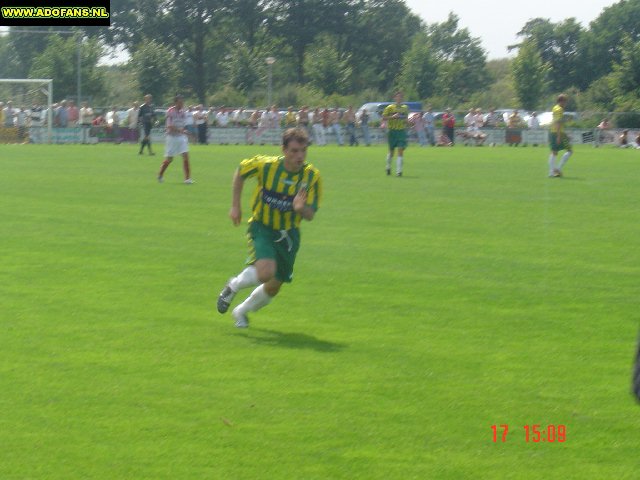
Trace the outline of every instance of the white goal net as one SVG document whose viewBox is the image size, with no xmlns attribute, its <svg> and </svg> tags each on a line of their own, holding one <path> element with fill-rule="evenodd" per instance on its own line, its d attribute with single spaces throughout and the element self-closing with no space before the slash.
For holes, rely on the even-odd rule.
<svg viewBox="0 0 640 480">
<path fill-rule="evenodd" d="M 52 132 L 53 120 L 52 101 L 53 95 L 51 79 L 0 79 L 0 135 L 0 143 L 51 143 L 53 137 Z"/>
</svg>

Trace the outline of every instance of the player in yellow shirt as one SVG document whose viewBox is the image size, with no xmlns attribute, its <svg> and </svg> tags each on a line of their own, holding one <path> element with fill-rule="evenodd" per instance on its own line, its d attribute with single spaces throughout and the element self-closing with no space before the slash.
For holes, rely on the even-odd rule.
<svg viewBox="0 0 640 480">
<path fill-rule="evenodd" d="M 398 153 L 396 161 L 396 174 L 398 177 L 402 176 L 403 168 L 403 154 L 407 144 L 408 106 L 402 103 L 403 95 L 399 90 L 394 96 L 395 103 L 387 106 L 383 112 L 383 119 L 387 122 L 389 151 L 386 160 L 386 171 L 387 175 L 391 175 L 391 162 L 396 148 L 398 149 Z"/>
<path fill-rule="evenodd" d="M 551 153 L 549 159 L 549 177 L 562 177 L 562 169 L 572 154 L 572 147 L 568 137 L 564 130 L 564 108 L 567 102 L 567 97 L 564 93 L 557 97 L 557 103 L 552 110 L 552 121 L 549 133 L 549 141 Z M 567 150 L 562 157 L 559 165 L 556 164 L 558 154 L 560 150 Z"/>
<path fill-rule="evenodd" d="M 241 224 L 241 196 L 245 180 L 256 177 L 257 183 L 252 200 L 252 215 L 249 221 L 248 236 L 250 253 L 246 268 L 228 282 L 218 297 L 217 308 L 220 313 L 226 312 L 237 292 L 241 289 L 258 285 L 248 298 L 232 311 L 236 327 L 245 328 L 249 326 L 248 312 L 256 311 L 265 306 L 277 295 L 283 283 L 292 281 L 295 258 L 300 245 L 299 225 L 303 219 L 312 221 L 319 206 L 322 192 L 322 185 L 319 170 L 305 162 L 310 137 L 303 128 L 290 128 L 283 133 L 282 150 L 284 156 L 258 156 L 242 161 L 234 176 L 232 204 L 229 216 L 236 227 Z"/>
</svg>

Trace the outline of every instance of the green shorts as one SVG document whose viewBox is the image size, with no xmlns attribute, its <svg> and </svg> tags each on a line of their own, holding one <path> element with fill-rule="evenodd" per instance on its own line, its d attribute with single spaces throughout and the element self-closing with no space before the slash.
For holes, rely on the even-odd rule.
<svg viewBox="0 0 640 480">
<path fill-rule="evenodd" d="M 407 135 L 406 130 L 388 130 L 388 142 L 390 150 L 397 148 L 403 148 L 403 149 L 407 147 Z"/>
<path fill-rule="evenodd" d="M 568 137 L 565 133 L 562 133 L 560 142 L 557 141 L 557 133 L 549 132 L 549 140 L 550 150 L 556 152 L 563 150 L 571 150 L 572 148 L 571 144 Z"/>
<path fill-rule="evenodd" d="M 295 228 L 288 230 L 274 230 L 257 221 L 252 221 L 249 225 L 247 235 L 249 247 L 249 256 L 247 260 L 247 264 L 252 265 L 258 260 L 265 259 L 271 259 L 276 261 L 276 278 L 282 282 L 290 283 L 293 278 L 293 269 L 297 252 L 300 245 L 300 236 L 299 229 Z"/>
</svg>

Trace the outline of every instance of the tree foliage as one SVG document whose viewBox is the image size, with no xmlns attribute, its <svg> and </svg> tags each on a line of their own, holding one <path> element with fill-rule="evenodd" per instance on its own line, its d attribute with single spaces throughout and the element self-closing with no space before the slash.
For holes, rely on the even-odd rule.
<svg viewBox="0 0 640 480">
<path fill-rule="evenodd" d="M 570 18 L 555 23 L 542 17 L 529 20 L 520 30 L 519 54 L 504 72 L 489 73 L 486 54 L 479 39 L 472 36 L 453 12 L 441 23 L 426 24 L 401 0 L 111 0 L 111 28 L 84 27 L 86 48 L 126 49 L 132 60 L 125 68 L 137 74 L 141 91 L 131 93 L 133 98 L 153 89 L 159 102 L 178 89 L 195 101 L 244 96 L 246 104 L 265 100 L 267 78 L 266 57 L 278 58 L 272 70 L 274 98 L 287 103 L 299 98 L 326 97 L 325 102 L 358 98 L 365 91 L 373 98 L 385 98 L 399 85 L 409 98 L 431 101 L 436 105 L 466 105 L 486 101 L 498 102 L 509 108 L 508 99 L 521 102 L 521 107 L 536 105 L 562 91 L 574 89 L 582 94 L 580 102 L 612 106 L 631 105 L 639 95 L 634 56 L 640 39 L 640 0 L 623 0 L 606 8 L 587 28 Z M 75 60 L 65 57 L 69 38 L 51 27 L 48 35 L 11 32 L 0 45 L 0 59 L 5 76 L 20 77 L 44 71 L 64 79 L 56 92 L 70 90 L 76 82 L 69 80 Z M 88 90 L 101 82 L 88 84 L 93 70 L 98 77 L 97 58 L 83 58 L 83 82 Z"/>
<path fill-rule="evenodd" d="M 386 93 L 393 88 L 402 68 L 402 54 L 411 46 L 413 36 L 423 28 L 420 18 L 411 13 L 403 0 L 373 0 L 361 3 L 361 10 L 354 15 L 351 45 L 352 57 L 357 67 L 357 72 L 370 72 L 374 74 L 369 80 L 369 85 Z"/>
<path fill-rule="evenodd" d="M 583 30 L 573 17 L 558 23 L 552 23 L 549 19 L 536 18 L 527 22 L 518 34 L 525 39 L 521 45 L 526 45 L 528 49 L 533 45 L 537 51 L 543 63 L 549 65 L 549 85 L 553 91 L 562 91 L 572 86 L 577 86 L 581 84 L 580 74 L 582 70 L 580 66 L 582 59 L 580 52 L 580 43 L 582 39 Z"/>
<path fill-rule="evenodd" d="M 76 37 L 64 37 L 56 35 L 50 37 L 46 48 L 32 59 L 29 78 L 53 78 L 53 92 L 57 99 L 76 97 L 77 91 L 77 66 L 78 44 Z M 104 78 L 102 72 L 97 67 L 98 61 L 102 54 L 102 49 L 97 41 L 94 39 L 83 42 L 81 49 L 81 65 L 82 97 L 90 97 L 100 94 L 104 87 Z"/>
<path fill-rule="evenodd" d="M 620 49 L 620 53 L 621 57 L 619 63 L 616 63 L 613 68 L 613 76 L 616 94 L 622 97 L 631 96 L 631 97 L 640 98 L 640 42 L 634 42 L 630 36 L 625 36 Z"/>
<path fill-rule="evenodd" d="M 304 63 L 306 51 L 320 33 L 325 31 L 324 22 L 317 19 L 324 19 L 329 13 L 329 8 L 333 2 L 326 2 L 322 0 L 277 0 L 270 3 L 271 18 L 269 28 L 272 34 L 276 37 L 282 38 L 290 47 L 293 53 L 293 61 L 296 73 L 296 81 L 301 84 L 304 79 Z"/>
<path fill-rule="evenodd" d="M 264 69 L 264 56 L 255 54 L 255 50 L 252 51 L 251 47 L 247 44 L 238 41 L 232 53 L 228 54 L 226 58 L 226 69 L 230 86 L 246 95 L 253 91 L 262 80 Z"/>
<path fill-rule="evenodd" d="M 591 23 L 589 32 L 584 42 L 583 49 L 586 54 L 584 60 L 586 78 L 589 84 L 596 79 L 608 74 L 613 70 L 613 66 L 621 61 L 623 53 L 623 40 L 626 36 L 634 43 L 640 42 L 640 0 L 622 0 L 602 10 L 601 14 Z"/>
<path fill-rule="evenodd" d="M 424 31 L 415 35 L 410 49 L 406 51 L 403 57 L 401 72 L 398 79 L 398 84 L 407 98 L 414 98 L 425 99 L 431 97 L 436 94 L 435 88 L 438 75 L 439 63 L 435 56 L 430 39 Z"/>
<path fill-rule="evenodd" d="M 87 35 L 96 36 L 110 46 L 123 46 L 133 55 L 149 39 L 154 39 L 160 43 L 159 38 L 166 36 L 165 27 L 167 19 L 167 2 L 160 0 L 110 0 L 110 12 L 111 26 L 107 29 L 86 27 Z"/>
<path fill-rule="evenodd" d="M 446 21 L 428 26 L 427 31 L 435 57 L 440 61 L 440 72 L 436 85 L 441 95 L 445 95 L 453 101 L 466 101 L 472 93 L 481 89 L 487 85 L 489 77 L 486 67 L 486 54 L 478 38 L 472 37 L 467 28 L 459 28 L 459 18 L 451 12 Z"/>
<path fill-rule="evenodd" d="M 335 93 L 344 94 L 349 92 L 352 72 L 350 55 L 341 55 L 337 48 L 335 40 L 328 36 L 321 36 L 307 51 L 304 64 L 307 78 L 312 86 L 321 91 L 326 95 L 330 95 Z"/>
<path fill-rule="evenodd" d="M 572 17 L 556 24 L 547 19 L 536 18 L 527 22 L 519 33 L 524 41 L 518 46 L 521 51 L 534 45 L 543 63 L 548 65 L 548 87 L 546 93 L 550 95 L 572 89 L 580 94 L 580 108 L 601 108 L 607 110 L 623 110 L 633 108 L 640 103 L 640 77 L 637 72 L 640 55 L 640 0 L 623 0 L 604 9 L 600 15 L 585 30 Z M 531 57 L 531 51 L 526 54 Z"/>
<path fill-rule="evenodd" d="M 152 94 L 155 103 L 161 104 L 170 100 L 175 93 L 179 84 L 180 76 L 179 68 L 172 59 L 172 52 L 165 46 L 158 43 L 154 40 L 150 40 L 146 42 L 136 51 L 131 60 L 131 64 L 136 75 L 142 94 Z"/>
<path fill-rule="evenodd" d="M 512 71 L 515 90 L 521 107 L 528 110 L 533 110 L 537 109 L 546 91 L 547 75 L 549 71 L 548 65 L 544 63 L 540 54 L 535 44 L 531 41 L 527 41 L 521 47 L 517 56 L 512 63 Z"/>
</svg>

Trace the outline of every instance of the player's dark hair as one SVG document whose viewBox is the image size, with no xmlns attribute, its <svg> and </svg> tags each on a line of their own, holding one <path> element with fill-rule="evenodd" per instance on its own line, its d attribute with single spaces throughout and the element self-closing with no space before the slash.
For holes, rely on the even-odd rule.
<svg viewBox="0 0 640 480">
<path fill-rule="evenodd" d="M 309 145 L 309 137 L 307 131 L 301 128 L 295 127 L 287 129 L 283 134 L 282 141 L 283 147 L 287 148 L 291 141 L 295 141 L 302 144 Z"/>
<path fill-rule="evenodd" d="M 567 96 L 564 94 L 560 94 L 557 98 L 557 102 L 559 103 L 566 102 L 567 100 Z"/>
</svg>

